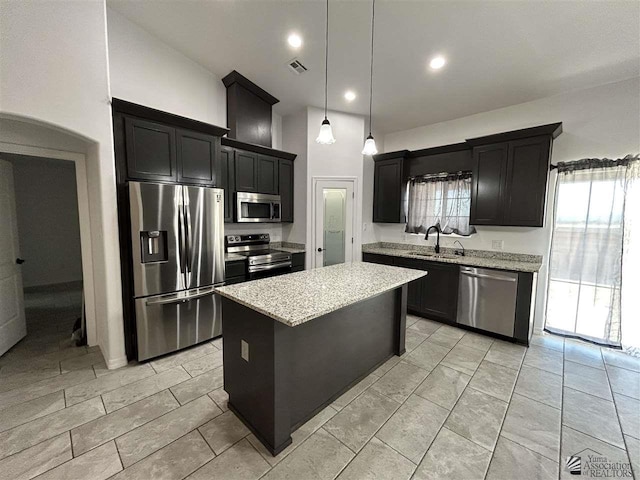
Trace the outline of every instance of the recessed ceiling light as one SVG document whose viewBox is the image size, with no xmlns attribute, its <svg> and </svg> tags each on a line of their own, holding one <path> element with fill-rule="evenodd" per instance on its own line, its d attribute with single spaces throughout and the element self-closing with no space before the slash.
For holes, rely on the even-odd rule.
<svg viewBox="0 0 640 480">
<path fill-rule="evenodd" d="M 436 70 L 441 68 L 445 65 L 446 61 L 444 57 L 440 56 L 436 56 L 431 60 L 429 64 L 432 69 L 436 69 Z"/>
<path fill-rule="evenodd" d="M 302 39 L 299 35 L 295 33 L 291 33 L 288 37 L 287 41 L 290 46 L 294 48 L 300 48 L 302 44 Z"/>
<path fill-rule="evenodd" d="M 355 100 L 356 96 L 356 95 L 353 91 L 349 90 L 345 92 L 344 97 L 348 102 Z"/>
</svg>

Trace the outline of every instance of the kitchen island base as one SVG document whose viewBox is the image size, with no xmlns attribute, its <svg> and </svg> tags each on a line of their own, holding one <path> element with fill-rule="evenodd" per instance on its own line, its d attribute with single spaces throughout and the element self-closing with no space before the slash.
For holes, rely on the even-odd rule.
<svg viewBox="0 0 640 480">
<path fill-rule="evenodd" d="M 405 340 L 407 284 L 334 311 L 295 327 L 291 327 L 259 312 L 227 298 L 223 298 L 224 387 L 229 396 L 229 407 L 247 426 L 274 456 L 291 444 L 291 433 L 391 357 L 405 353 Z"/>
</svg>

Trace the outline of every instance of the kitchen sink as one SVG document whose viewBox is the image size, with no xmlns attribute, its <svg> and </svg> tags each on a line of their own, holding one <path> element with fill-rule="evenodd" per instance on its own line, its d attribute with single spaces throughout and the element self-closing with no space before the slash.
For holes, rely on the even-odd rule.
<svg viewBox="0 0 640 480">
<path fill-rule="evenodd" d="M 427 258 L 436 258 L 455 259 L 459 257 L 459 256 L 451 254 L 435 253 L 426 253 L 414 251 L 409 251 L 408 254 Z"/>
</svg>

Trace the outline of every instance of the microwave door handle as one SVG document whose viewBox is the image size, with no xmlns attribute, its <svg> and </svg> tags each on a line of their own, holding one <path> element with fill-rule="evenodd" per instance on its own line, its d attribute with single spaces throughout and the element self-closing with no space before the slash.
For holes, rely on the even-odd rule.
<svg viewBox="0 0 640 480">
<path fill-rule="evenodd" d="M 270 202 L 270 219 L 272 219 L 272 221 L 275 217 L 275 209 L 274 202 Z"/>
</svg>

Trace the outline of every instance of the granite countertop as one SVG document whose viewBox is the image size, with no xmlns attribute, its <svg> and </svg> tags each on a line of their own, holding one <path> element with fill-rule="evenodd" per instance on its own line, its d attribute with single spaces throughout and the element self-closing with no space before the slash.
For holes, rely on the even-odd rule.
<svg viewBox="0 0 640 480">
<path fill-rule="evenodd" d="M 303 248 L 294 248 L 282 246 L 277 246 L 279 247 L 274 247 L 274 249 L 289 253 L 295 254 L 298 253 L 305 253 L 306 250 Z"/>
<path fill-rule="evenodd" d="M 216 288 L 217 293 L 289 326 L 296 326 L 339 309 L 396 288 L 404 284 L 417 279 L 428 273 L 423 271 L 370 263 L 357 262 L 336 265 Z"/>
<path fill-rule="evenodd" d="M 414 252 L 435 254 L 432 248 L 426 248 L 422 246 L 415 246 L 408 244 L 394 244 L 390 246 L 374 244 L 372 245 L 363 245 L 362 252 L 423 260 L 444 263 L 456 264 L 474 267 L 487 268 L 524 272 L 537 272 L 541 267 L 541 257 L 534 255 L 516 254 L 475 251 L 468 252 L 465 256 L 455 256 L 450 249 L 445 249 L 445 256 L 419 255 Z"/>
</svg>

